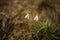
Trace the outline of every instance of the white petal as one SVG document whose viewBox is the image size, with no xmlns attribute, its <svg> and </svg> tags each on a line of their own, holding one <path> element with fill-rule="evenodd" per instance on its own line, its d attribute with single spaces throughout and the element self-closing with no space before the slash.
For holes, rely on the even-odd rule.
<svg viewBox="0 0 60 40">
<path fill-rule="evenodd" d="M 28 13 L 25 17 L 25 19 L 29 19 L 29 15 Z"/>
<path fill-rule="evenodd" d="M 37 21 L 38 21 L 38 16 L 35 16 L 34 20 Z"/>
</svg>

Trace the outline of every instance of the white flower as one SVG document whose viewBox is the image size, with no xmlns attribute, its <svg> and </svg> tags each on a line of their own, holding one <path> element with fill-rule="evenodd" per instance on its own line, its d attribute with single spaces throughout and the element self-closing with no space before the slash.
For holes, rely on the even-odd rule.
<svg viewBox="0 0 60 40">
<path fill-rule="evenodd" d="M 26 16 L 25 14 L 25 19 L 29 19 L 29 14 L 27 14 Z"/>
<path fill-rule="evenodd" d="M 38 21 L 38 16 L 39 15 L 35 16 L 34 20 L 37 21 Z"/>
</svg>

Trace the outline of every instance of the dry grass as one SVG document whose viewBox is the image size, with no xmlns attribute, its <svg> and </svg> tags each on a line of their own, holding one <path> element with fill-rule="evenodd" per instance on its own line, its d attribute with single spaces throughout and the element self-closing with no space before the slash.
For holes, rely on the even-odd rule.
<svg viewBox="0 0 60 40">
<path fill-rule="evenodd" d="M 52 0 L 45 1 L 47 0 L 5 0 L 7 1 L 1 0 L 0 3 L 1 7 L 0 5 L 0 40 L 60 40 L 60 29 L 59 31 L 60 27 L 60 11 L 59 13 L 60 9 L 60 5 L 59 2 L 60 4 L 59 0 L 56 0 L 56 3 L 55 0 L 51 1 Z M 34 21 L 34 16 L 35 18 L 36 14 L 38 14 L 39 20 L 38 21 Z M 29 19 L 25 19 L 25 16 L 27 13 L 30 14 L 30 18 Z"/>
</svg>

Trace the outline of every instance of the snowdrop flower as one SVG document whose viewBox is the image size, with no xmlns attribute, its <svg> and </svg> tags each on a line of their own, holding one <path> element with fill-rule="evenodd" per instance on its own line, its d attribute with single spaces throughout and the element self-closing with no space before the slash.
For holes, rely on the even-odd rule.
<svg viewBox="0 0 60 40">
<path fill-rule="evenodd" d="M 26 16 L 25 14 L 25 19 L 29 19 L 29 14 L 27 14 Z"/>
<path fill-rule="evenodd" d="M 38 21 L 38 15 L 36 15 L 34 19 L 36 21 Z"/>
</svg>

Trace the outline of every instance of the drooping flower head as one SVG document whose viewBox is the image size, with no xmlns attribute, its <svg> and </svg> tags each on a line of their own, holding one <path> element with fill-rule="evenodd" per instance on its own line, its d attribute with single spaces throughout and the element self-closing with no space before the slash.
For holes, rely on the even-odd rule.
<svg viewBox="0 0 60 40">
<path fill-rule="evenodd" d="M 38 14 L 36 14 L 36 16 L 34 18 L 35 22 L 36 21 L 40 20 L 38 18 Z"/>
<path fill-rule="evenodd" d="M 25 14 L 26 12 L 25 19 L 29 19 L 30 15 L 29 16 L 30 10 L 26 10 L 25 12 Z"/>
<path fill-rule="evenodd" d="M 25 19 L 29 19 L 29 14 L 26 14 L 25 17 Z"/>
</svg>

